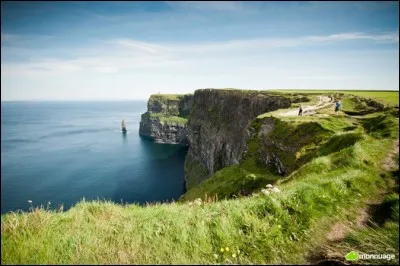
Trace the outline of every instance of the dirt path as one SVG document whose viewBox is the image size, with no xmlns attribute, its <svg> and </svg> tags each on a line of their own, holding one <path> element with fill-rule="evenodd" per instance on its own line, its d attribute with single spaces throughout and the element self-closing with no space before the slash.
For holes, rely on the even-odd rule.
<svg viewBox="0 0 400 266">
<path fill-rule="evenodd" d="M 318 101 L 316 105 L 303 105 L 303 116 L 311 115 L 316 113 L 318 109 L 326 108 L 327 107 L 332 106 L 334 105 L 333 98 L 326 96 L 318 96 Z M 279 115 L 283 116 L 298 116 L 298 114 L 299 110 L 297 109 L 289 111 L 288 111 Z"/>
<path fill-rule="evenodd" d="M 393 146 L 392 150 L 385 159 L 382 164 L 382 168 L 387 171 L 392 171 L 396 169 L 396 167 L 398 167 L 397 163 L 395 159 L 396 154 L 400 153 L 399 152 L 399 140 L 397 140 L 393 143 Z"/>
<path fill-rule="evenodd" d="M 321 246 L 320 250 L 315 253 L 309 260 L 313 264 L 329 263 L 339 265 L 345 265 L 343 262 L 343 254 L 336 251 L 335 246 L 344 240 L 345 236 L 352 231 L 362 228 L 368 225 L 372 218 L 371 215 L 371 210 L 382 203 L 387 192 L 389 191 L 383 190 L 379 198 L 368 202 L 366 207 L 360 209 L 356 219 L 353 221 L 340 221 L 334 224 L 326 236 L 326 243 Z M 392 171 L 398 169 L 398 165 L 396 161 L 395 157 L 399 152 L 399 140 L 395 140 L 392 149 L 388 154 L 386 158 L 382 161 L 382 168 L 387 171 Z"/>
</svg>

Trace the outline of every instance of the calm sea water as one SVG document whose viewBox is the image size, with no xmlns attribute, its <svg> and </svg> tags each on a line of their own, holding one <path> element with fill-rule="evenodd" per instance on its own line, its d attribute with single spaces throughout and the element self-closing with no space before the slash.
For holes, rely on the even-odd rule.
<svg viewBox="0 0 400 266">
<path fill-rule="evenodd" d="M 140 114 L 146 111 L 146 101 L 119 102 L 1 102 L 1 213 L 19 210 L 29 210 L 29 199 L 34 206 L 46 205 L 50 201 L 53 208 L 63 204 L 66 210 L 83 198 L 87 200 L 100 198 L 118 202 L 141 203 L 158 201 L 163 202 L 178 199 L 184 192 L 184 164 L 185 148 L 175 145 L 162 145 L 143 139 L 138 135 Z M 128 133 L 123 135 L 120 128 L 122 119 L 126 121 Z"/>
</svg>

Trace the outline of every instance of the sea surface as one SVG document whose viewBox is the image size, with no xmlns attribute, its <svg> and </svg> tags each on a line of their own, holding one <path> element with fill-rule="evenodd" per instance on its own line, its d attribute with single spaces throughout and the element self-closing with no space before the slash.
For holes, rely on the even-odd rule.
<svg viewBox="0 0 400 266">
<path fill-rule="evenodd" d="M 165 202 L 178 199 L 184 192 L 184 159 L 186 148 L 176 145 L 157 144 L 138 136 L 140 115 L 146 111 L 146 101 L 94 102 L 52 102 L 1 102 L 1 213 L 20 210 L 28 211 L 31 206 L 39 206 L 57 208 L 63 204 L 64 211 L 82 199 L 89 200 L 111 200 L 117 203 L 128 203 Z M 128 132 L 125 136 L 121 130 L 121 119 L 125 119 Z"/>
</svg>

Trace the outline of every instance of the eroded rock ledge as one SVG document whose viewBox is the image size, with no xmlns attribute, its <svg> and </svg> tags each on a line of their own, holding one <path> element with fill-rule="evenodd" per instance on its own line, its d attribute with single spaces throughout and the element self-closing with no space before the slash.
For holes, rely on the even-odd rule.
<svg viewBox="0 0 400 266">
<path fill-rule="evenodd" d="M 151 95 L 148 101 L 147 112 L 142 115 L 140 124 L 139 133 L 141 136 L 149 138 L 153 140 L 157 143 L 172 144 L 177 144 L 188 145 L 187 130 L 187 118 L 190 111 L 193 95 L 180 95 L 154 94 L 156 95 Z"/>
<path fill-rule="evenodd" d="M 188 132 L 189 149 L 185 161 L 185 175 L 187 189 L 201 182 L 222 168 L 239 163 L 246 147 L 246 144 L 250 136 L 249 125 L 254 118 L 263 113 L 283 108 L 288 108 L 291 104 L 291 99 L 278 94 L 262 91 L 254 91 L 210 89 L 201 89 L 195 91 L 187 128 Z"/>
</svg>

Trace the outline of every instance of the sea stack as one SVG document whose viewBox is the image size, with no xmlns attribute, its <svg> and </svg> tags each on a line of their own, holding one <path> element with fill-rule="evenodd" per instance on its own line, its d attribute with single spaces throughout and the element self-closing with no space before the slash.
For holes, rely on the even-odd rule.
<svg viewBox="0 0 400 266">
<path fill-rule="evenodd" d="M 122 132 L 125 133 L 127 132 L 126 125 L 124 120 L 122 120 Z"/>
</svg>

